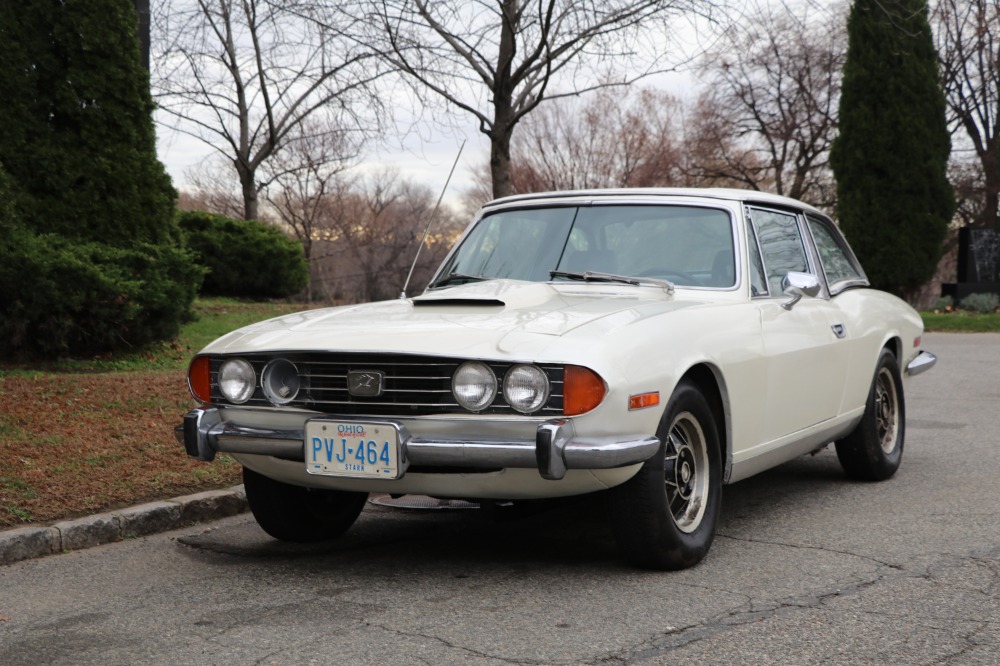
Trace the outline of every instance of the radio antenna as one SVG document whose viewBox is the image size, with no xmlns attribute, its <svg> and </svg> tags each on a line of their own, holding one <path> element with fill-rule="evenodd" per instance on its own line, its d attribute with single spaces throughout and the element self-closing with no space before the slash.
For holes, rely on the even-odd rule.
<svg viewBox="0 0 1000 666">
<path fill-rule="evenodd" d="M 414 259 L 399 297 L 401 299 L 407 299 L 406 292 L 410 281 L 429 233 L 430 228 L 445 193 L 463 150 L 466 140 L 463 140 L 459 150 L 440 195 L 430 215 Z"/>
</svg>

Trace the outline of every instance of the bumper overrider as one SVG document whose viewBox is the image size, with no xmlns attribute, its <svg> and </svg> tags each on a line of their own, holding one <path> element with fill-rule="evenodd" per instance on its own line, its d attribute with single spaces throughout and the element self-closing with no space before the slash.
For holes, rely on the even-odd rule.
<svg viewBox="0 0 1000 666">
<path fill-rule="evenodd" d="M 908 376 L 914 376 L 927 371 L 934 367 L 937 361 L 937 356 L 927 351 L 921 351 L 906 365 L 906 372 Z"/>
<path fill-rule="evenodd" d="M 569 469 L 609 469 L 644 462 L 659 450 L 660 440 L 652 435 L 644 435 L 589 438 L 577 437 L 572 420 L 556 419 L 538 424 L 534 439 L 489 439 L 412 436 L 403 424 L 389 419 L 368 419 L 395 425 L 400 433 L 400 463 L 403 474 L 408 466 L 479 468 L 536 468 L 544 479 L 561 480 Z M 175 429 L 175 434 L 190 456 L 207 461 L 212 460 L 217 452 L 264 455 L 304 462 L 304 429 L 271 429 L 241 425 L 223 421 L 218 408 L 192 409 Z"/>
</svg>

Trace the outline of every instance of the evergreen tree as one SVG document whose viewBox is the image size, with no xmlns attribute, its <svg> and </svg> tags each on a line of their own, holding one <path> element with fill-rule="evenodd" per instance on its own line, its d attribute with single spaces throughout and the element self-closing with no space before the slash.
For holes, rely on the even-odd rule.
<svg viewBox="0 0 1000 666">
<path fill-rule="evenodd" d="M 173 217 L 175 193 L 162 164 L 157 160 L 148 73 L 141 67 L 137 35 L 138 19 L 132 0 L 32 0 L 28 2 L 3 2 L 0 8 L 0 88 L 4 101 L 0 108 L 0 160 L 22 194 L 22 220 L 37 232 L 53 232 L 70 238 L 126 246 L 136 242 L 160 243 L 178 238 Z"/>
<path fill-rule="evenodd" d="M 0 357 L 19 357 L 87 354 L 137 347 L 172 336 L 187 317 L 204 272 L 183 247 L 174 215 L 174 189 L 156 153 L 147 73 L 140 66 L 137 36 L 138 19 L 132 0 L 4 0 L 0 5 L 0 217 Z"/>
<path fill-rule="evenodd" d="M 946 230 L 955 209 L 954 195 L 945 173 L 951 145 L 945 117 L 945 101 L 939 82 L 938 60 L 928 22 L 927 0 L 854 0 L 848 23 L 849 45 L 844 71 L 839 116 L 839 135 L 834 142 L 830 160 L 837 182 L 838 213 L 843 229 L 875 287 L 906 296 L 932 277 L 941 254 Z"/>
</svg>

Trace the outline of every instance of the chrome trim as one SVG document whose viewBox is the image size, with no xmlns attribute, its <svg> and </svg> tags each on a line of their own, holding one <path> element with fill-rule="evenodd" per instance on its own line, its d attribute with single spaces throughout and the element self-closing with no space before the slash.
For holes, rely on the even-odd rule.
<svg viewBox="0 0 1000 666">
<path fill-rule="evenodd" d="M 782 309 L 789 310 L 805 296 L 814 298 L 820 295 L 822 287 L 818 277 L 814 274 L 790 271 L 783 277 L 782 282 L 783 294 L 791 299 L 781 304 Z"/>
<path fill-rule="evenodd" d="M 563 478 L 567 470 L 565 455 L 566 447 L 574 435 L 572 423 L 563 419 L 542 424 L 537 429 L 536 439 L 535 462 L 543 479 L 556 480 Z"/>
<path fill-rule="evenodd" d="M 916 357 L 907 364 L 905 373 L 909 376 L 915 376 L 933 368 L 937 361 L 937 356 L 927 351 L 921 351 Z"/>
<path fill-rule="evenodd" d="M 280 406 L 284 409 L 306 409 L 311 412 L 326 412 L 353 417 L 395 418 L 400 412 L 408 418 L 422 416 L 439 416 L 467 411 L 455 401 L 451 385 L 453 372 L 465 362 L 476 361 L 488 366 L 499 378 L 514 365 L 524 361 L 471 359 L 422 354 L 401 354 L 381 352 L 317 352 L 280 350 L 271 353 L 257 352 L 240 355 L 260 375 L 273 359 L 284 359 L 297 367 L 300 385 L 297 398 Z M 534 364 L 546 374 L 551 388 L 547 402 L 534 414 L 546 419 L 559 418 L 562 414 L 564 365 L 557 363 L 542 362 Z M 377 375 L 380 380 L 378 395 L 358 396 L 351 394 L 348 377 L 363 373 Z M 267 408 L 275 405 L 266 394 L 262 386 L 258 386 L 251 398 L 241 405 L 251 408 Z M 483 409 L 487 414 L 523 416 L 501 399 Z M 232 406 L 219 392 L 216 370 L 212 375 L 212 401 L 221 408 Z M 206 356 L 214 369 L 231 355 L 219 353 Z"/>
<path fill-rule="evenodd" d="M 221 417 L 217 410 L 204 410 L 196 409 L 190 411 L 185 415 L 184 420 L 175 430 L 175 434 L 180 442 L 184 444 L 188 455 L 204 461 L 210 461 L 214 459 L 216 448 L 209 442 L 208 434 L 212 429 L 221 425 Z"/>
<path fill-rule="evenodd" d="M 547 421 L 538 425 L 535 438 L 490 439 L 411 436 L 403 425 L 389 419 L 365 419 L 390 423 L 399 426 L 404 456 L 411 466 L 461 467 L 489 469 L 504 468 L 536 468 L 545 479 L 556 480 L 563 478 L 569 469 L 609 469 L 643 462 L 659 451 L 660 441 L 653 435 L 631 435 L 620 437 L 581 438 L 576 436 L 572 420 L 564 419 Z M 223 421 L 217 408 L 193 409 L 185 415 L 184 422 L 175 428 L 175 437 L 184 444 L 188 454 L 201 460 L 212 460 L 216 452 L 239 453 L 272 456 L 289 460 L 304 461 L 304 429 L 292 428 L 282 429 L 245 426 Z"/>
<path fill-rule="evenodd" d="M 423 294 L 431 293 L 441 287 L 430 287 L 442 276 L 443 270 L 471 232 L 485 217 L 510 210 L 558 207 L 623 206 L 672 206 L 706 208 L 723 212 L 729 216 L 731 223 L 731 236 L 734 253 L 734 284 L 727 287 L 710 287 L 690 285 L 675 285 L 680 289 L 689 289 L 699 291 L 728 292 L 738 291 L 742 287 L 743 273 L 740 253 L 738 208 L 743 200 L 735 194 L 761 194 L 720 188 L 693 189 L 647 188 L 618 188 L 614 189 L 559 191 L 513 195 L 490 201 L 482 206 L 454 243 L 438 267 Z M 792 204 L 802 207 L 803 203 L 787 200 Z M 566 283 L 554 283 L 550 280 L 544 283 L 561 285 Z"/>
</svg>

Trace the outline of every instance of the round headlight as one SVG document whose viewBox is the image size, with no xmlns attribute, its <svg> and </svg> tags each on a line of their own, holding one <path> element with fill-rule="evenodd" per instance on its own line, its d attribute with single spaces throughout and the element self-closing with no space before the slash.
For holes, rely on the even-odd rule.
<svg viewBox="0 0 1000 666">
<path fill-rule="evenodd" d="M 229 401 L 236 404 L 242 404 L 249 400 L 254 391 L 256 379 L 255 373 L 250 363 L 242 359 L 233 359 L 222 362 L 218 372 L 218 381 L 220 390 L 223 396 Z"/>
<path fill-rule="evenodd" d="M 515 365 L 507 372 L 503 384 L 504 396 L 510 406 L 519 412 L 526 414 L 536 412 L 547 402 L 549 395 L 549 383 L 547 375 L 539 367 L 532 365 Z"/>
<path fill-rule="evenodd" d="M 475 362 L 466 362 L 461 365 L 455 373 L 452 382 L 452 391 L 455 398 L 460 405 L 468 410 L 477 412 L 489 406 L 495 398 L 497 390 L 497 380 L 491 369 L 483 363 Z"/>
<path fill-rule="evenodd" d="M 296 366 L 286 359 L 276 359 L 269 362 L 262 372 L 261 383 L 264 394 L 271 403 L 277 405 L 287 404 L 296 398 L 300 388 L 300 381 Z"/>
</svg>

